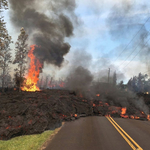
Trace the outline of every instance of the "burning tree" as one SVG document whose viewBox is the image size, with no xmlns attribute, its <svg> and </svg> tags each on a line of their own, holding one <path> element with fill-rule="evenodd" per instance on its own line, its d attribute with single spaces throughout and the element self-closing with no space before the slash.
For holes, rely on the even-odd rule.
<svg viewBox="0 0 150 150">
<path fill-rule="evenodd" d="M 18 64 L 18 66 L 15 70 L 15 80 L 17 81 L 17 85 L 19 88 L 20 89 L 23 83 L 24 79 L 24 77 L 26 69 L 27 59 L 26 61 L 27 57 L 28 49 L 28 44 L 26 44 L 28 37 L 28 36 L 25 31 L 24 28 L 21 28 L 20 32 L 21 30 L 21 32 L 16 43 L 15 58 L 14 62 L 12 63 L 17 64 Z"/>
<path fill-rule="evenodd" d="M 37 57 L 36 59 L 36 55 L 35 57 L 34 52 L 35 48 L 39 47 L 35 45 L 31 45 L 30 50 L 28 53 L 28 57 L 30 58 L 30 62 L 28 72 L 26 79 L 23 84 L 23 87 L 21 89 L 24 91 L 38 91 L 40 90 L 38 86 L 37 85 L 37 84 L 39 80 L 39 75 L 41 71 L 41 69 L 43 66 L 43 65 Z"/>
</svg>

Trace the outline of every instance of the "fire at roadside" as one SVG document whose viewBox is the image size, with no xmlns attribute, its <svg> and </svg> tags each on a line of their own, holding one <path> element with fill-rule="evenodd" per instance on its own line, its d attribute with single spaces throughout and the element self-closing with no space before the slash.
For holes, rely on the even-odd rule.
<svg viewBox="0 0 150 150">
<path fill-rule="evenodd" d="M 111 104 L 111 98 L 109 98 L 104 102 L 100 94 L 96 94 L 93 98 L 88 98 L 81 93 L 77 93 L 73 91 L 65 90 L 42 90 L 44 91 L 30 92 L 21 92 L 19 93 L 16 91 L 5 93 L 1 93 L 0 98 L 0 140 L 8 140 L 14 137 L 18 136 L 34 134 L 41 133 L 45 131 L 45 130 L 49 130 L 54 129 L 62 125 L 62 121 L 73 121 L 79 117 L 94 116 L 94 115 L 118 117 L 130 119 L 138 119 L 146 121 L 149 120 L 149 116 L 133 105 L 132 104 L 126 108 L 127 107 L 121 107 L 119 103 L 117 103 L 114 105 Z M 150 96 L 147 94 L 147 102 L 150 101 Z"/>
</svg>

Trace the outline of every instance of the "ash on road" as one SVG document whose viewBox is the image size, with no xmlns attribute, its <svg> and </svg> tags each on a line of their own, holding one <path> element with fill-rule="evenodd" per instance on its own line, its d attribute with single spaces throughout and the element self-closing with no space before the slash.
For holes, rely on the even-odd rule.
<svg viewBox="0 0 150 150">
<path fill-rule="evenodd" d="M 132 150 L 132 149 L 129 145 L 123 138 L 110 122 L 108 120 L 106 117 L 92 116 L 93 117 L 89 117 L 81 118 L 75 121 L 71 122 L 66 122 L 58 133 L 50 142 L 45 150 L 98 150 Z M 150 122 L 146 121 L 135 120 L 129 119 L 118 118 L 114 119 L 123 129 L 125 131 L 141 146 L 143 150 L 149 150 L 150 148 Z"/>
</svg>

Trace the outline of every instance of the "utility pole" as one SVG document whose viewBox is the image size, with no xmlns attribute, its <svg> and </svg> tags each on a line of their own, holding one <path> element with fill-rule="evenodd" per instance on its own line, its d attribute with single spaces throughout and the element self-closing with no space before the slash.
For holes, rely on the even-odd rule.
<svg viewBox="0 0 150 150">
<path fill-rule="evenodd" d="M 110 74 L 110 67 L 108 70 L 108 82 L 109 84 Z"/>
</svg>

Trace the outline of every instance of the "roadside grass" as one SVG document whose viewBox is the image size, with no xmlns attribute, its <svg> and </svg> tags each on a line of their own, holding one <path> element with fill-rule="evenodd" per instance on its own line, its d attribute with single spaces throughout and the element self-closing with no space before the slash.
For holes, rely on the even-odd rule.
<svg viewBox="0 0 150 150">
<path fill-rule="evenodd" d="M 4 141 L 0 141 L 0 150 L 40 150 L 42 146 L 50 137 L 54 132 L 56 130 L 49 130 L 47 131 L 46 131 L 41 134 L 28 135 L 16 137 L 11 139 L 12 140 Z"/>
</svg>

